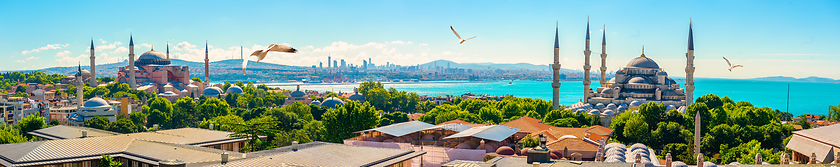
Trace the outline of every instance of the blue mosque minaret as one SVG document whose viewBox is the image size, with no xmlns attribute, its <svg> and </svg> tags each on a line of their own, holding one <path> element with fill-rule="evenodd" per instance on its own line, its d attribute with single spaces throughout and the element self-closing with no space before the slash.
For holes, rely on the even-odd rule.
<svg viewBox="0 0 840 167">
<path fill-rule="evenodd" d="M 552 66 L 553 72 L 553 79 L 552 86 L 553 90 L 552 109 L 554 110 L 558 110 L 559 108 L 559 88 L 561 85 L 559 81 L 559 71 L 561 67 L 559 63 L 559 35 L 558 37 L 559 29 L 559 23 L 558 21 L 555 32 L 554 54 L 554 61 Z"/>
<path fill-rule="evenodd" d="M 583 100 L 586 100 L 583 102 L 587 102 L 589 100 L 585 97 L 590 97 L 591 90 L 590 85 L 591 84 L 590 77 L 590 72 L 589 72 L 591 68 L 590 63 L 590 53 L 591 55 L 590 46 L 590 35 L 589 24 L 589 20 L 587 20 L 587 27 L 586 31 L 585 48 L 584 52 L 585 58 L 585 63 L 583 67 L 584 69 L 584 77 L 583 75 L 584 81 L 583 80 L 584 88 L 584 96 Z"/>
<path fill-rule="evenodd" d="M 91 76 L 89 80 L 90 84 L 91 87 L 95 87 L 98 85 L 97 82 L 96 78 L 95 61 L 95 54 L 94 43 L 93 39 L 91 39 L 90 54 L 90 72 Z"/>
</svg>

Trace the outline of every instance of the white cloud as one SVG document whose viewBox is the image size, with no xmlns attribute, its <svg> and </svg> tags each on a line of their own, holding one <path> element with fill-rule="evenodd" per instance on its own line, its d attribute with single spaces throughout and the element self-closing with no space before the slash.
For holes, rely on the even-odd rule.
<svg viewBox="0 0 840 167">
<path fill-rule="evenodd" d="M 65 51 L 59 52 L 54 56 L 57 57 L 66 57 L 70 55 L 71 53 L 70 51 L 66 50 Z"/>
<path fill-rule="evenodd" d="M 96 51 L 100 51 L 107 50 L 115 49 L 117 46 L 118 45 L 122 45 L 122 43 L 118 41 L 115 42 L 107 45 L 104 45 L 96 46 Z"/>
<path fill-rule="evenodd" d="M 66 47 L 70 45 L 68 44 L 63 44 L 65 45 L 57 44 L 48 44 L 46 46 L 30 50 L 25 50 L 20 53 L 23 55 L 25 55 L 30 53 L 39 52 L 43 50 L 60 49 L 64 47 Z"/>
<path fill-rule="evenodd" d="M 128 48 L 124 47 L 120 47 L 116 48 L 113 52 L 110 52 L 113 54 L 122 53 L 126 53 L 130 50 Z"/>
<path fill-rule="evenodd" d="M 100 39 L 100 42 L 103 44 L 107 43 L 104 39 Z"/>
</svg>

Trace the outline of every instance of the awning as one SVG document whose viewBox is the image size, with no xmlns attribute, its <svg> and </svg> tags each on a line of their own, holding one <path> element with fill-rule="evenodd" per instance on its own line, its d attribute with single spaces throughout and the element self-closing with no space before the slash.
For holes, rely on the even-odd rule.
<svg viewBox="0 0 840 167">
<path fill-rule="evenodd" d="M 450 139 L 464 137 L 470 137 L 470 136 L 499 142 L 511 136 L 517 132 L 521 130 L 521 129 L 500 125 L 491 125 L 487 126 L 484 126 L 471 128 L 453 135 L 443 138 L 444 139 Z"/>
<path fill-rule="evenodd" d="M 792 150 L 800 153 L 810 157 L 811 153 L 816 153 L 816 159 L 821 162 L 829 162 L 834 161 L 834 153 L 833 147 L 826 144 L 815 141 L 801 136 L 794 134 L 791 138 L 786 147 Z"/>
<path fill-rule="evenodd" d="M 378 131 L 390 135 L 397 137 L 405 135 L 423 130 L 427 128 L 434 127 L 434 125 L 419 121 L 409 121 L 411 122 L 406 122 L 395 124 L 390 125 L 366 130 L 354 132 L 355 133 L 367 132 L 372 131 Z"/>
</svg>

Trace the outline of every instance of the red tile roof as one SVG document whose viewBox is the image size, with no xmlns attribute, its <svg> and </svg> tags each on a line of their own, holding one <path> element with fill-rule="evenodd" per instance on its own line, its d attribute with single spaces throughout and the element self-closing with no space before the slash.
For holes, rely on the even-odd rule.
<svg viewBox="0 0 840 167">
<path fill-rule="evenodd" d="M 468 122 L 461 120 L 455 119 L 457 120 L 448 121 L 443 123 L 437 124 L 439 125 L 452 124 L 454 123 L 463 125 L 473 127 L 486 126 L 486 124 L 476 124 Z"/>
</svg>

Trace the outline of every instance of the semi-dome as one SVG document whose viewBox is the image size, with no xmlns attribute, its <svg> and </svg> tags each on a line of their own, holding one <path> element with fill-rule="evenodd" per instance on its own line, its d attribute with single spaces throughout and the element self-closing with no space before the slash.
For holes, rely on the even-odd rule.
<svg viewBox="0 0 840 167">
<path fill-rule="evenodd" d="M 616 83 L 616 78 L 614 77 L 612 78 L 607 82 L 610 83 Z"/>
<path fill-rule="evenodd" d="M 600 93 L 603 94 L 613 94 L 613 89 L 602 89 Z"/>
<path fill-rule="evenodd" d="M 310 104 L 311 105 L 319 105 L 322 103 L 320 101 L 316 99 L 317 100 L 313 100 Z"/>
<path fill-rule="evenodd" d="M 677 109 L 676 106 L 672 105 L 668 105 L 666 108 L 666 111 L 675 110 Z"/>
<path fill-rule="evenodd" d="M 156 51 L 152 50 L 144 53 L 139 57 L 135 63 L 136 66 L 158 65 L 168 65 L 171 63 L 169 59 L 166 59 L 164 54 Z"/>
<path fill-rule="evenodd" d="M 224 93 L 223 92 L 221 89 L 222 88 L 214 87 L 210 87 L 205 89 L 204 90 L 202 94 L 205 96 L 210 97 L 217 97 Z"/>
<path fill-rule="evenodd" d="M 637 57 L 630 61 L 626 66 L 626 67 L 631 68 L 653 68 L 657 69 L 660 68 L 656 62 L 652 59 L 647 57 L 642 56 L 644 57 Z"/>
<path fill-rule="evenodd" d="M 174 96 L 179 95 L 171 91 L 167 91 L 163 93 L 158 94 L 160 95 L 158 96 Z"/>
<path fill-rule="evenodd" d="M 607 105 L 607 109 L 616 109 L 617 107 L 617 105 L 613 103 L 611 103 Z"/>
<path fill-rule="evenodd" d="M 306 96 L 306 93 L 302 91 L 300 91 L 300 87 L 298 84 L 296 91 L 293 92 L 289 95 L 292 97 L 302 97 Z"/>
<path fill-rule="evenodd" d="M 641 105 L 641 102 L 637 101 L 633 100 L 635 101 L 633 101 L 630 103 L 630 107 L 637 107 Z"/>
<path fill-rule="evenodd" d="M 84 69 L 82 70 L 81 71 L 81 76 L 89 76 L 90 74 L 90 72 L 88 70 Z M 77 71 L 76 76 L 79 76 L 79 74 Z"/>
<path fill-rule="evenodd" d="M 94 97 L 85 102 L 83 106 L 86 108 L 90 108 L 107 107 L 111 107 L 108 103 L 108 102 L 103 99 L 98 97 Z"/>
<path fill-rule="evenodd" d="M 631 79 L 628 82 L 628 84 L 650 84 L 651 82 L 646 79 L 642 77 L 635 77 Z"/>
<path fill-rule="evenodd" d="M 595 106 L 595 108 L 600 109 L 604 108 L 606 106 L 602 103 L 597 103 Z"/>
<path fill-rule="evenodd" d="M 344 103 L 341 99 L 334 97 L 330 97 L 321 102 L 320 106 L 325 107 L 332 108 L 336 108 L 337 105 L 343 105 Z"/>
<path fill-rule="evenodd" d="M 233 85 L 231 86 L 227 89 L 225 93 L 226 93 L 230 94 L 228 93 L 244 94 L 244 92 L 241 87 L 234 85 Z"/>
</svg>

